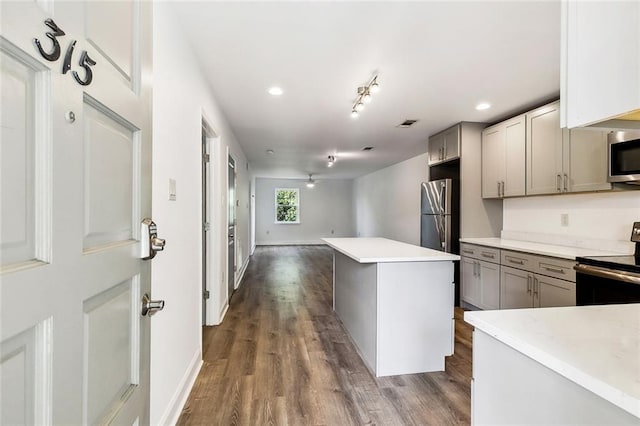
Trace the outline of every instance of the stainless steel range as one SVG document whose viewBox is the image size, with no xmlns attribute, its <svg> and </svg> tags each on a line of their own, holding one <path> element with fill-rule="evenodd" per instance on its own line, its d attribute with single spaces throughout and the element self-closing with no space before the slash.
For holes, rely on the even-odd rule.
<svg viewBox="0 0 640 426">
<path fill-rule="evenodd" d="M 640 222 L 634 222 L 630 240 L 636 244 L 634 255 L 579 257 L 575 260 L 579 263 L 575 266 L 576 274 L 576 305 L 589 305 L 631 303 L 640 303 Z"/>
</svg>

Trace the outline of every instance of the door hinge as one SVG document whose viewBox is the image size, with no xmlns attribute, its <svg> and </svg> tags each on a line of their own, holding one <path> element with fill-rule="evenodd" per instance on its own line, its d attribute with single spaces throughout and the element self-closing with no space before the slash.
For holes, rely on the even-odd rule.
<svg viewBox="0 0 640 426">
<path fill-rule="evenodd" d="M 210 292 L 208 290 L 204 290 L 206 291 L 203 291 L 203 297 L 205 300 L 210 298 Z"/>
<path fill-rule="evenodd" d="M 205 231 L 209 231 L 210 229 L 210 223 L 208 222 L 204 222 L 203 225 L 203 230 Z"/>
<path fill-rule="evenodd" d="M 210 154 L 203 154 L 203 161 L 207 163 L 210 162 Z"/>
</svg>

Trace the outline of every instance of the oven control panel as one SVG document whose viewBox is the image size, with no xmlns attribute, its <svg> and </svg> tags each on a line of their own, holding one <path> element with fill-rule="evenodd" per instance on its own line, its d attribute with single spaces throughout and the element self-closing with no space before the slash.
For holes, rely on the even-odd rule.
<svg viewBox="0 0 640 426">
<path fill-rule="evenodd" d="M 632 230 L 631 239 L 632 242 L 640 243 L 640 222 L 634 222 Z"/>
</svg>

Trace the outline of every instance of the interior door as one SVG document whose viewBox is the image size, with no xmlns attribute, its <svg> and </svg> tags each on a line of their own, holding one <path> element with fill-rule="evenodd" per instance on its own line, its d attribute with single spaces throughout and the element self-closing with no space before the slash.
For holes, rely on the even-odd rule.
<svg viewBox="0 0 640 426">
<path fill-rule="evenodd" d="M 141 219 L 151 215 L 151 122 L 150 81 L 142 76 L 151 75 L 151 2 L 76 2 L 1 2 L 2 35 L 0 39 L 1 71 L 1 207 L 0 250 L 1 272 L 0 381 L 0 424 L 147 424 L 149 420 L 149 318 L 141 316 L 141 295 L 150 292 L 150 264 L 140 259 Z"/>
<path fill-rule="evenodd" d="M 235 206 L 236 208 L 235 183 L 236 174 L 235 169 L 235 160 L 229 155 L 228 162 L 228 202 L 229 206 L 228 217 L 228 293 L 228 299 L 229 305 L 235 286 L 235 273 L 236 269 L 235 260 Z"/>
</svg>

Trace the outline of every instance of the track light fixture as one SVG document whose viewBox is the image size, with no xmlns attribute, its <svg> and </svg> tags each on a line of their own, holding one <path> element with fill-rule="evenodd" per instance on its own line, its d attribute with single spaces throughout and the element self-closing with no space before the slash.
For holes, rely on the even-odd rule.
<svg viewBox="0 0 640 426">
<path fill-rule="evenodd" d="M 312 174 L 309 174 L 309 178 L 307 182 L 306 183 L 307 188 L 313 188 L 315 186 L 315 182 L 312 178 Z"/>
<path fill-rule="evenodd" d="M 375 75 L 366 86 L 358 87 L 357 91 L 358 95 L 355 100 L 352 106 L 351 117 L 354 118 L 358 118 L 360 112 L 364 109 L 365 105 L 371 102 L 373 93 L 377 93 L 379 90 L 379 85 L 377 81 L 377 75 Z"/>
<path fill-rule="evenodd" d="M 328 166 L 329 168 L 333 166 L 335 162 L 335 156 L 331 155 L 329 155 L 328 158 L 327 168 Z"/>
</svg>

